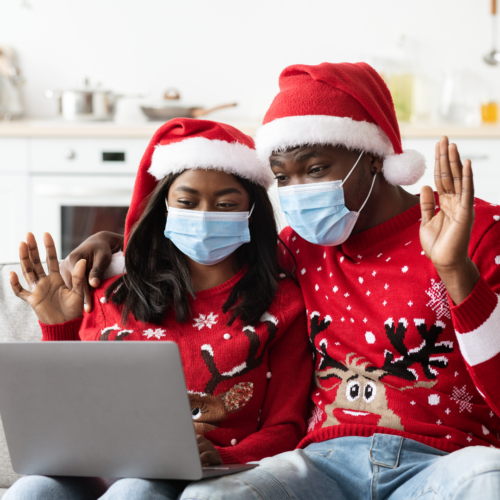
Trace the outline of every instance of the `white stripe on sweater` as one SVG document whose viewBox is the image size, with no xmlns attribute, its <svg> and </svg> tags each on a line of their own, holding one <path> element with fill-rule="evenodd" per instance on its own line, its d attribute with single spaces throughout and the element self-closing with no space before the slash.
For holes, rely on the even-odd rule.
<svg viewBox="0 0 500 500">
<path fill-rule="evenodd" d="M 500 351 L 500 297 L 499 295 L 497 305 L 488 319 L 478 328 L 470 332 L 462 334 L 456 332 L 462 354 L 465 360 L 470 366 L 474 366 L 489 360 L 497 355 Z"/>
</svg>

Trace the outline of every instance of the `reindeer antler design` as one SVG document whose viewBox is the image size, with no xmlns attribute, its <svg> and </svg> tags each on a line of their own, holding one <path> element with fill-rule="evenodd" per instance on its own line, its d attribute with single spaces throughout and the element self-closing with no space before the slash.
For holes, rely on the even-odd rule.
<svg viewBox="0 0 500 500">
<path fill-rule="evenodd" d="M 439 368 L 445 368 L 448 364 L 448 359 L 444 356 L 431 357 L 432 355 L 449 353 L 453 352 L 453 342 L 447 341 L 437 343 L 438 338 L 446 324 L 440 321 L 428 328 L 423 319 L 415 319 L 415 324 L 419 333 L 423 340 L 422 344 L 419 347 L 409 350 L 405 347 L 404 340 L 408 326 L 407 320 L 403 318 L 399 319 L 397 329 L 391 317 L 385 323 L 386 334 L 391 344 L 401 356 L 395 360 L 393 352 L 386 351 L 384 364 L 382 369 L 388 373 L 409 381 L 414 381 L 418 379 L 417 371 L 410 367 L 416 363 L 421 365 L 425 375 L 428 379 L 435 380 L 439 372 L 432 367 Z"/>
<path fill-rule="evenodd" d="M 250 344 L 248 355 L 245 361 L 228 372 L 221 374 L 214 360 L 214 353 L 211 345 L 207 344 L 202 346 L 202 357 L 212 376 L 205 388 L 205 393 L 212 395 L 219 384 L 224 381 L 247 373 L 260 366 L 267 350 L 268 346 L 272 343 L 276 336 L 278 330 L 277 325 L 278 322 L 276 318 L 267 313 L 262 318 L 267 327 L 268 333 L 268 337 L 259 355 L 258 354 L 261 344 L 260 338 L 256 333 L 254 327 L 250 326 L 243 327 L 243 331 L 249 340 Z"/>
</svg>

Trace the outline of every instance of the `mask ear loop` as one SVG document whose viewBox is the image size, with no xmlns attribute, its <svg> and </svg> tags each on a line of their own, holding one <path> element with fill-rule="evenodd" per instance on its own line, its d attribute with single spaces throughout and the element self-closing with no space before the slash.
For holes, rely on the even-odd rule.
<svg viewBox="0 0 500 500">
<path fill-rule="evenodd" d="M 363 150 L 351 170 L 342 182 L 341 186 L 343 186 L 343 185 L 349 177 L 359 162 L 361 158 L 364 153 L 364 150 Z"/>
<path fill-rule="evenodd" d="M 373 189 L 374 184 L 376 179 L 377 173 L 375 173 L 374 176 L 371 187 L 367 196 L 364 202 L 361 207 L 358 211 L 358 215 L 360 213 L 366 204 L 370 196 Z"/>
<path fill-rule="evenodd" d="M 247 219 L 250 219 L 251 216 L 255 207 L 255 202 L 252 206 L 252 207 L 248 215 Z"/>
</svg>

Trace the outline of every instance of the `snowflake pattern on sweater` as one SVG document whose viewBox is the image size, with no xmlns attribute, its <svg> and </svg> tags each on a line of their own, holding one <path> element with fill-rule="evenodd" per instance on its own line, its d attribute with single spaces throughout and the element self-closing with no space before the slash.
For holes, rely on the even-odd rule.
<svg viewBox="0 0 500 500">
<path fill-rule="evenodd" d="M 370 436 L 375 432 L 399 434 L 446 451 L 472 445 L 500 446 L 498 435 L 500 423 L 500 390 L 494 381 L 498 379 L 500 362 L 500 303 L 500 266 L 495 263 L 500 239 L 500 226 L 494 216 L 500 214 L 500 208 L 477 199 L 475 223 L 470 244 L 470 254 L 480 271 L 482 278 L 468 299 L 458 306 L 450 303 L 445 288 L 431 262 L 423 253 L 419 239 L 420 209 L 418 205 L 377 227 L 349 238 L 342 246 L 328 247 L 310 244 L 288 227 L 280 237 L 289 245 L 297 263 L 297 275 L 306 303 L 311 346 L 315 367 L 312 397 L 313 406 L 307 435 L 300 445 L 304 447 L 311 443 L 348 435 Z"/>
</svg>

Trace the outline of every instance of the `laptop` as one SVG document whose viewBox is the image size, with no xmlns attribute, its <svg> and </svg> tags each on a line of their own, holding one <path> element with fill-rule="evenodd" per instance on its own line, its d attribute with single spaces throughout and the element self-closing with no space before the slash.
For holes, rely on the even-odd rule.
<svg viewBox="0 0 500 500">
<path fill-rule="evenodd" d="M 0 343 L 0 411 L 14 471 L 23 475 L 34 474 L 56 476 L 129 477 L 194 480 L 225 475 L 252 468 L 257 465 L 226 465 L 206 467 L 201 466 L 196 438 L 179 350 L 175 342 L 80 342 Z"/>
</svg>

